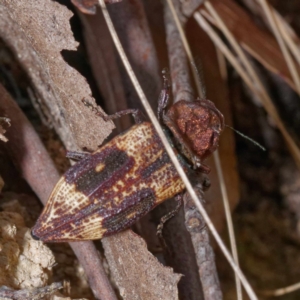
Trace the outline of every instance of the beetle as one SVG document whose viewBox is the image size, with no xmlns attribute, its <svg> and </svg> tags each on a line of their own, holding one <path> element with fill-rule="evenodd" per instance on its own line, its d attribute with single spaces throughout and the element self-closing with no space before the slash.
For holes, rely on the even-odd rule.
<svg viewBox="0 0 300 300">
<path fill-rule="evenodd" d="M 120 134 L 93 153 L 70 152 L 69 157 L 80 160 L 64 174 L 54 188 L 44 209 L 32 230 L 32 237 L 46 242 L 60 242 L 98 239 L 121 231 L 129 227 L 155 207 L 164 201 L 175 196 L 180 206 L 185 186 L 169 158 L 159 137 L 151 123 L 142 121 L 138 110 L 125 110 L 110 116 L 102 116 L 100 112 L 88 102 L 84 102 L 86 106 L 90 106 L 95 112 L 106 120 L 116 118 L 126 114 L 132 114 L 136 122 L 130 129 Z M 217 149 L 220 134 L 224 128 L 224 117 L 211 101 L 198 99 L 193 102 L 180 100 L 167 109 L 170 95 L 170 85 L 165 72 L 163 78 L 163 88 L 159 97 L 158 106 L 158 118 L 169 141 L 182 166 L 189 177 L 194 177 L 201 172 L 207 173 L 211 170 L 203 162 L 211 153 Z M 171 212 L 164 218 L 163 223 L 175 213 Z"/>
</svg>

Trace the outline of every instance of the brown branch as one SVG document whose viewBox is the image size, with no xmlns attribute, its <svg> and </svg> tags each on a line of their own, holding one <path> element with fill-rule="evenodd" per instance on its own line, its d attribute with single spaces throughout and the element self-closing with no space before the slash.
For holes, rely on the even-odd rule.
<svg viewBox="0 0 300 300">
<path fill-rule="evenodd" d="M 11 157 L 14 162 L 19 168 L 23 176 L 28 183 L 44 205 L 45 204 L 54 186 L 60 177 L 54 165 L 36 132 L 25 116 L 1 84 L 0 87 L 0 96 L 1 94 L 0 109 L 1 115 L 5 115 L 11 119 L 11 126 L 6 133 L 9 140 L 6 146 Z M 96 250 L 92 242 L 84 242 L 80 243 L 71 243 L 71 246 L 76 253 L 79 261 L 83 267 L 88 277 L 89 282 L 96 298 L 98 299 L 113 300 L 117 299 L 111 286 L 106 276 Z"/>
<path fill-rule="evenodd" d="M 167 39 L 167 45 L 169 57 L 169 61 L 170 71 L 172 82 L 172 90 L 174 99 L 174 103 L 178 101 L 183 99 L 188 101 L 192 101 L 195 99 L 195 95 L 193 89 L 191 85 L 191 80 L 189 72 L 188 62 L 186 54 L 182 43 L 180 37 L 179 33 L 170 10 L 167 4 L 165 4 L 165 16 L 164 14 Z"/>
<path fill-rule="evenodd" d="M 201 279 L 204 297 L 205 300 L 212 300 L 223 299 L 215 263 L 215 257 L 213 249 L 210 243 L 209 232 L 203 219 L 201 215 L 195 206 L 188 193 L 184 195 L 185 220 L 186 228 L 190 233 L 196 257 L 200 279 Z M 203 189 L 201 185 L 197 185 L 196 189 L 198 197 L 204 203 L 203 196 Z"/>
<path fill-rule="evenodd" d="M 99 8 L 95 16 L 79 13 L 83 28 L 84 37 L 90 63 L 97 85 L 103 96 L 104 102 L 105 100 L 106 113 L 113 114 L 117 112 L 128 108 L 126 101 L 126 93 L 119 66 L 119 62 L 116 53 L 112 39 L 106 25 L 102 12 Z M 124 116 L 121 118 L 114 120 L 114 122 L 119 132 L 120 132 L 131 125 L 131 120 L 130 116 Z"/>
<path fill-rule="evenodd" d="M 184 214 L 186 225 L 186 229 L 190 232 L 189 241 L 191 238 L 193 251 L 193 257 L 196 252 L 196 259 L 203 291 L 204 299 L 222 299 L 222 295 L 218 279 L 217 271 L 215 265 L 213 249 L 210 245 L 207 229 L 203 231 L 201 227 L 196 227 L 192 230 L 190 230 L 190 224 L 193 220 L 202 221 L 202 227 L 205 226 L 201 216 L 192 201 L 187 202 L 188 194 L 186 194 L 184 198 L 185 199 Z M 177 101 L 183 99 L 194 102 L 195 98 L 191 84 L 191 81 L 186 53 L 182 44 L 179 33 L 176 26 L 171 13 L 167 5 L 165 5 L 165 17 L 168 51 L 169 55 L 174 101 Z M 198 194 L 202 196 L 202 185 L 200 181 L 197 186 Z M 191 276 L 193 268 L 190 268 L 189 272 L 189 276 Z M 202 252 L 198 250 L 205 249 L 204 256 Z M 198 278 L 198 276 L 194 274 L 192 279 Z M 175 4 L 177 4 L 177 10 L 178 8 L 178 4 L 175 0 Z M 205 176 L 200 180 L 205 180 Z"/>
<path fill-rule="evenodd" d="M 110 5 L 108 8 L 115 27 L 134 71 L 148 99 L 153 109 L 157 107 L 157 101 L 160 91 L 161 83 L 161 79 L 157 54 L 153 42 L 147 19 L 143 4 L 141 0 L 134 0 L 130 1 L 124 1 L 116 5 Z M 130 108 L 138 108 L 137 105 L 140 106 L 140 102 L 123 66 L 121 68 L 125 90 L 125 91 L 128 96 L 128 103 Z"/>
</svg>

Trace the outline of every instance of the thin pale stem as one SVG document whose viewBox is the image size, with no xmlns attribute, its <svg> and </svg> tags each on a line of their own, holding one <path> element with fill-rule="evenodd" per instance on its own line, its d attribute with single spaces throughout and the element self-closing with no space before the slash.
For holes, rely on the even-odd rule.
<svg viewBox="0 0 300 300">
<path fill-rule="evenodd" d="M 250 89 L 258 96 L 264 106 L 264 107 L 271 117 L 273 118 L 282 134 L 285 139 L 289 149 L 297 164 L 300 170 L 300 151 L 296 144 L 286 129 L 272 101 L 258 77 L 252 66 L 240 48 L 238 44 L 233 42 L 232 46 L 236 46 L 241 56 L 239 57 L 244 57 L 243 61 L 247 67 L 247 71 L 252 73 L 247 74 L 237 61 L 235 57 L 228 49 L 220 38 L 213 29 L 199 12 L 195 12 L 194 16 L 196 20 L 199 24 L 209 35 L 213 41 L 219 48 L 223 53 L 230 63 L 231 63 Z M 225 35 L 225 26 L 223 29 Z"/>
<path fill-rule="evenodd" d="M 214 161 L 217 169 L 217 173 L 219 181 L 222 197 L 225 213 L 228 229 L 231 247 L 232 255 L 238 267 L 239 265 L 238 256 L 234 231 L 233 226 L 232 218 L 230 209 L 228 195 L 224 177 L 222 168 L 220 158 L 218 151 L 215 151 L 213 155 Z M 178 17 L 177 13 L 171 0 L 166 0 L 170 8 L 178 30 L 183 44 L 190 62 L 193 64 L 194 62 L 191 50 L 185 34 L 182 27 Z M 236 285 L 237 291 L 237 298 L 240 300 L 242 299 L 242 292 L 241 283 L 238 276 L 235 272 Z M 197 90 L 200 96 L 203 89 L 198 83 Z M 197 82 L 199 82 L 197 73 L 193 72 L 194 80 Z M 192 69 L 195 70 L 194 69 L 192 65 Z"/>
<path fill-rule="evenodd" d="M 274 290 L 261 291 L 260 293 L 265 296 L 272 297 L 276 297 L 281 296 L 286 294 L 291 293 L 300 289 L 300 282 L 297 283 L 283 288 L 282 288 Z"/>
<path fill-rule="evenodd" d="M 282 36 L 286 43 L 298 64 L 300 65 L 300 56 L 299 45 L 296 44 L 291 36 L 291 34 L 293 34 L 294 33 L 290 31 L 292 30 L 289 26 L 279 13 L 274 9 L 272 9 L 273 14 L 275 18 L 275 20 Z"/>
<path fill-rule="evenodd" d="M 236 242 L 234 229 L 231 212 L 229 202 L 228 195 L 225 183 L 223 180 L 220 184 L 220 185 L 222 196 L 226 219 L 227 223 L 228 233 L 229 233 L 231 249 L 233 257 L 237 265 L 239 266 L 239 262 L 238 253 L 236 245 Z M 218 154 L 216 150 L 213 155 L 216 162 L 216 166 L 218 177 L 223 176 L 221 162 Z M 235 273 L 236 289 L 237 295 L 237 299 L 241 300 L 243 299 L 242 294 L 242 290 L 241 283 L 237 275 Z"/>
<path fill-rule="evenodd" d="M 300 80 L 299 75 L 295 67 L 295 65 L 291 56 L 287 48 L 281 35 L 280 30 L 278 30 L 277 24 L 275 20 L 274 16 L 270 8 L 268 3 L 264 0 L 258 0 L 258 1 L 262 7 L 269 22 L 273 32 L 281 50 L 293 79 L 298 93 L 300 96 Z"/>
<path fill-rule="evenodd" d="M 192 198 L 203 217 L 207 225 L 219 246 L 230 264 L 235 272 L 239 274 L 239 277 L 243 284 L 248 295 L 251 300 L 258 299 L 249 283 L 243 273 L 235 263 L 230 253 L 221 239 L 210 219 L 204 208 L 198 198 L 193 188 L 180 164 L 166 138 L 155 115 L 152 110 L 140 85 L 134 73 L 127 57 L 122 46 L 115 29 L 106 7 L 104 0 L 99 0 L 99 3 L 116 47 L 119 54 L 130 78 L 133 84 L 148 115 L 152 122 L 155 129 L 160 137 L 163 144 L 167 152 L 177 171 L 185 185 L 187 190 Z"/>
</svg>

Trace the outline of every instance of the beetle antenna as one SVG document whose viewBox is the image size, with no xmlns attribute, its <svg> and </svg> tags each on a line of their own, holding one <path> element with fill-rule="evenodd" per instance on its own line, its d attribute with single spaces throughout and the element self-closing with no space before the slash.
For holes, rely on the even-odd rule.
<svg viewBox="0 0 300 300">
<path fill-rule="evenodd" d="M 229 128 L 239 135 L 253 143 L 254 145 L 258 146 L 261 150 L 266 151 L 266 148 L 264 147 L 256 141 L 248 136 L 244 134 L 239 131 L 228 125 L 224 125 Z"/>
</svg>

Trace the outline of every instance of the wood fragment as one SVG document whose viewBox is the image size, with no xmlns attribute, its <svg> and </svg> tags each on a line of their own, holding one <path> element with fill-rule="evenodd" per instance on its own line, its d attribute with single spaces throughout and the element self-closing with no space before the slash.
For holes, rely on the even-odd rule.
<svg viewBox="0 0 300 300">
<path fill-rule="evenodd" d="M 54 127 L 69 150 L 78 150 L 83 148 L 94 149 L 103 141 L 113 128 L 113 122 L 105 122 L 100 118 L 96 118 L 90 110 L 85 108 L 81 101 L 84 97 L 93 103 L 91 90 L 84 77 L 72 67 L 65 62 L 61 54 L 62 50 L 67 51 L 76 51 L 78 45 L 73 36 L 70 26 L 69 20 L 72 16 L 72 12 L 59 3 L 48 0 L 26 1 L 10 1 L 6 0 L 1 3 L 0 10 L 0 37 L 12 51 L 31 81 L 40 109 Z M 92 128 L 87 120 L 94 120 L 97 126 Z"/>
<path fill-rule="evenodd" d="M 14 290 L 8 287 L 4 286 L 0 287 L 0 298 L 6 300 L 6 299 L 15 300 L 24 300 L 28 299 L 35 300 L 43 299 L 45 297 L 44 296 L 53 294 L 56 291 L 63 288 L 63 283 L 61 282 L 55 282 L 48 286 L 30 289 Z"/>
<path fill-rule="evenodd" d="M 174 273 L 172 268 L 162 266 L 154 256 L 147 250 L 147 246 L 144 240 L 129 230 L 116 234 L 109 238 L 104 238 L 105 242 L 103 244 L 106 256 L 110 263 L 110 268 L 113 278 L 117 285 L 122 299 L 127 300 L 136 300 L 141 299 L 146 300 L 169 299 L 178 299 L 177 283 L 181 277 L 181 275 Z M 122 234 L 122 244 L 119 244 L 120 236 Z"/>
<path fill-rule="evenodd" d="M 184 194 L 185 221 L 186 227 L 189 232 L 190 232 L 195 252 L 197 263 L 205 300 L 212 300 L 223 299 L 217 272 L 215 261 L 215 257 L 213 249 L 210 243 L 209 232 L 203 219 L 201 215 L 195 206 L 188 193 Z M 196 188 L 198 197 L 203 200 L 203 189 L 200 183 Z"/>
</svg>

